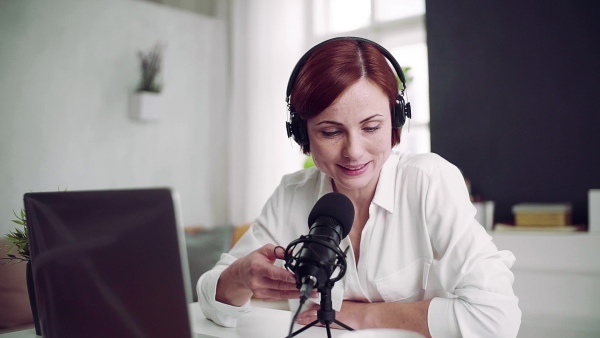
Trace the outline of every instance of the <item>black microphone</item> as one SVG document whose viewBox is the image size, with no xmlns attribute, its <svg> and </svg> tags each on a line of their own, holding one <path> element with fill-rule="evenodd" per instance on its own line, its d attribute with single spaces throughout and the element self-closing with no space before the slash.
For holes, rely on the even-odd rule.
<svg viewBox="0 0 600 338">
<path fill-rule="evenodd" d="M 342 278 L 345 273 L 346 267 L 345 253 L 338 248 L 341 240 L 347 236 L 351 229 L 354 218 L 354 207 L 349 198 L 340 193 L 332 192 L 321 197 L 314 206 L 308 217 L 309 234 L 301 237 L 291 243 L 286 250 L 286 267 L 296 274 L 297 286 L 301 292 L 301 298 L 306 299 L 314 288 L 319 289 Z M 335 279 L 329 280 L 337 267 L 341 269 Z M 299 243 L 303 244 L 299 250 L 294 250 Z"/>
</svg>

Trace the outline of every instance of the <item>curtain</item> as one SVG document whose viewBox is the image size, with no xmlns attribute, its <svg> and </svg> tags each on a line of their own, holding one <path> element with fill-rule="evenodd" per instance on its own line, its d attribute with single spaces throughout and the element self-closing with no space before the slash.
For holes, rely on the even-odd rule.
<svg viewBox="0 0 600 338">
<path fill-rule="evenodd" d="M 305 157 L 295 143 L 286 137 L 285 122 L 288 116 L 285 93 L 288 80 L 295 63 L 307 49 L 306 38 L 305 12 L 307 2 L 302 0 L 233 0 L 231 4 L 230 21 L 231 52 L 229 124 L 225 129 L 229 134 L 230 145 L 229 154 L 229 218 L 235 224 L 251 222 L 258 216 L 264 204 L 278 184 L 284 174 L 300 170 Z"/>
</svg>

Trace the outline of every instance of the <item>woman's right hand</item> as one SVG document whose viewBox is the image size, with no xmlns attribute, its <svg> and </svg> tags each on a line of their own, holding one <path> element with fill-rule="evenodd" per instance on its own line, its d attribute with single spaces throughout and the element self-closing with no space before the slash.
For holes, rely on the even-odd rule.
<svg viewBox="0 0 600 338">
<path fill-rule="evenodd" d="M 242 306 L 253 296 L 267 301 L 276 300 L 285 300 L 295 298 L 299 298 L 299 292 L 296 287 L 296 281 L 293 273 L 284 269 L 274 265 L 277 258 L 274 251 L 276 247 L 272 244 L 267 244 L 244 257 L 238 259 L 222 272 L 217 285 L 216 300 L 220 302 L 236 306 Z"/>
</svg>

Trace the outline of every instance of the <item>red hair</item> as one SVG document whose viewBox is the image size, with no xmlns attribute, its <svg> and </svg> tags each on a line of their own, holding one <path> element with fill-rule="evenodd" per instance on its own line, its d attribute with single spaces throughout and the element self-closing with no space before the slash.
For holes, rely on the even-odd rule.
<svg viewBox="0 0 600 338">
<path fill-rule="evenodd" d="M 316 116 L 332 104 L 344 91 L 362 78 L 366 78 L 381 89 L 389 101 L 390 115 L 395 104 L 395 100 L 398 94 L 398 81 L 396 75 L 379 49 L 371 43 L 350 39 L 342 39 L 329 42 L 312 52 L 310 56 L 300 71 L 293 86 L 290 101 L 291 111 L 298 113 L 301 118 L 305 120 Z M 392 136 L 391 143 L 392 147 L 400 142 L 401 129 L 392 129 Z M 310 154 L 310 144 L 302 145 L 302 151 L 306 154 Z"/>
</svg>

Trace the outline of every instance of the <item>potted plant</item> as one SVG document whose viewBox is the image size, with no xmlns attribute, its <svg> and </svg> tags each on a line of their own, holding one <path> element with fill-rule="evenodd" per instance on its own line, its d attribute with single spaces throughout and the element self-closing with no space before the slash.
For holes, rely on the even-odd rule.
<svg viewBox="0 0 600 338">
<path fill-rule="evenodd" d="M 23 229 L 17 228 L 13 231 L 9 231 L 9 233 L 5 235 L 5 239 L 9 242 L 6 255 L 8 257 L 0 258 L 6 262 L 20 263 L 18 262 L 29 262 L 30 258 L 28 236 L 28 230 L 26 224 L 25 210 L 21 209 L 20 216 L 13 212 L 16 218 L 11 221 L 23 227 Z"/>
<path fill-rule="evenodd" d="M 17 228 L 13 231 L 9 231 L 5 236 L 5 239 L 9 242 L 5 257 L 1 258 L 6 263 L 17 263 L 26 262 L 26 278 L 30 304 L 32 312 L 35 329 L 37 335 L 41 335 L 35 292 L 33 281 L 28 235 L 29 235 L 26 220 L 26 215 L 24 209 L 21 210 L 19 215 L 14 212 L 16 219 L 11 221 L 23 228 Z"/>
<path fill-rule="evenodd" d="M 130 115 L 133 119 L 145 121 L 149 121 L 158 120 L 160 116 L 160 94 L 163 88 L 162 82 L 160 81 L 162 66 L 163 52 L 164 46 L 157 42 L 148 52 L 138 51 L 138 57 L 140 61 L 141 79 L 135 93 L 132 98 L 131 103 Z"/>
</svg>

